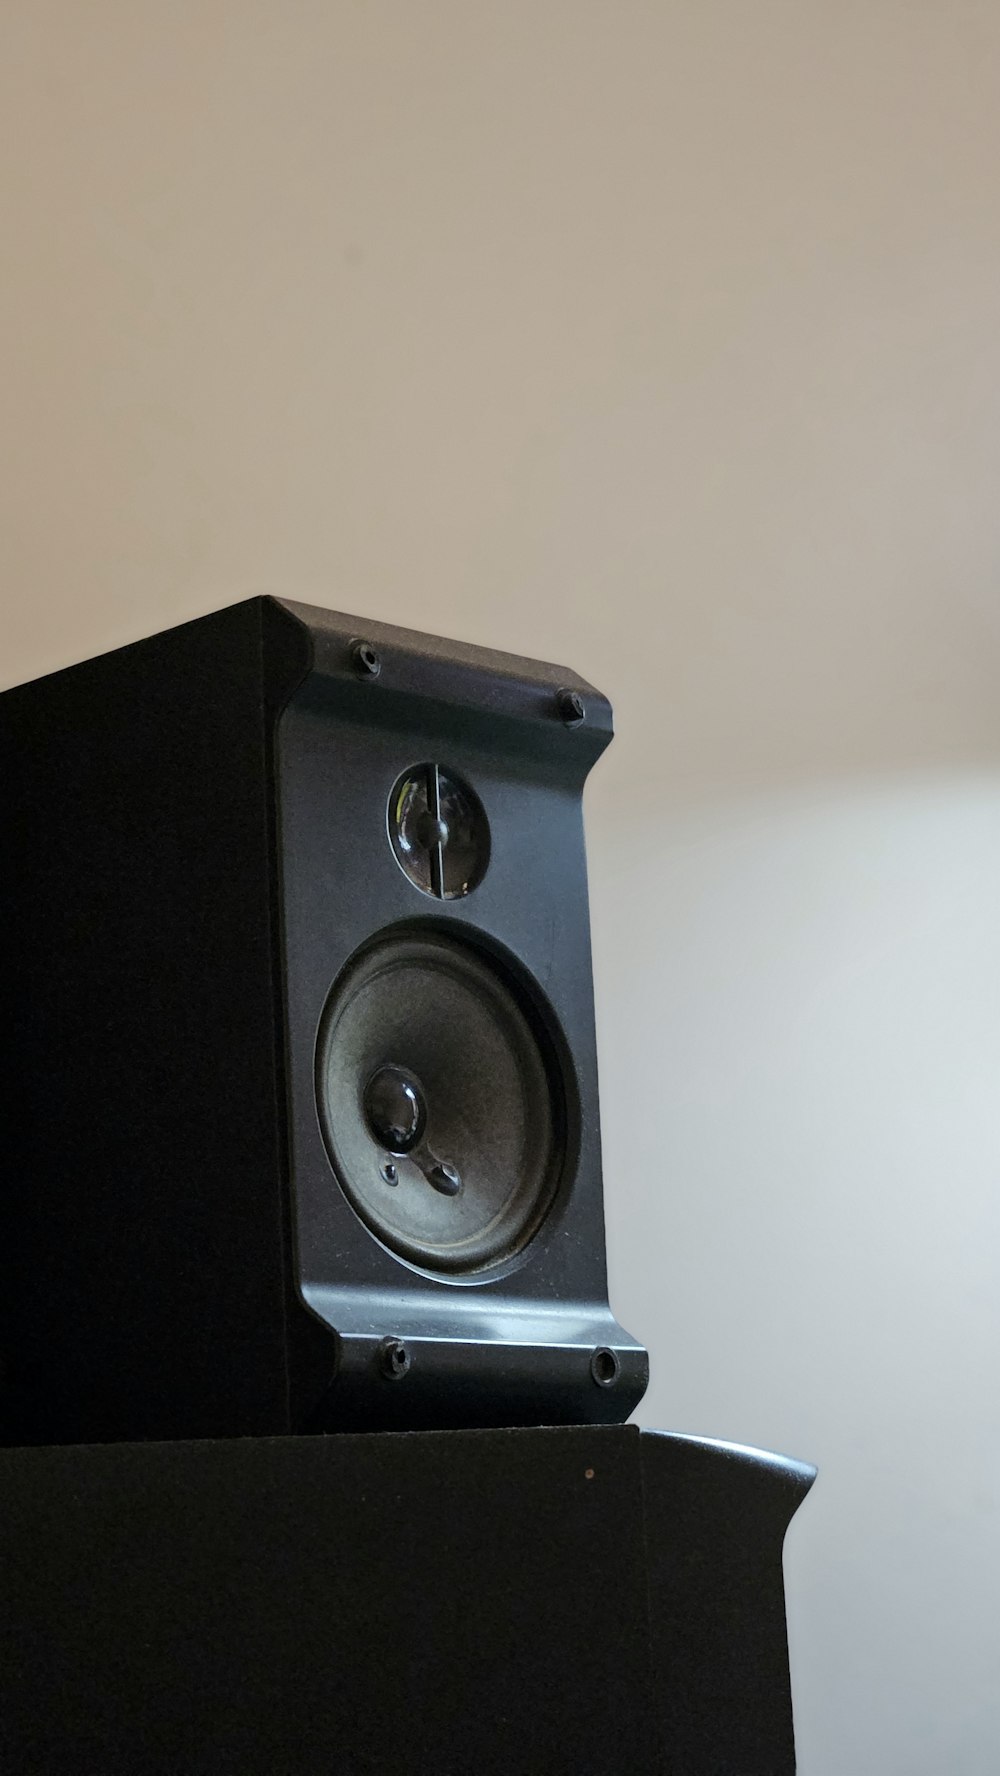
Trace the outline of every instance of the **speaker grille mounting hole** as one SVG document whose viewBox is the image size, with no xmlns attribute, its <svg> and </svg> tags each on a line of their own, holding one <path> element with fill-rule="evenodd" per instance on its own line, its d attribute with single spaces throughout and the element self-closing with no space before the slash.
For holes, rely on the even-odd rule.
<svg viewBox="0 0 1000 1776">
<path fill-rule="evenodd" d="M 444 900 L 462 898 L 480 882 L 489 862 L 490 843 L 489 826 L 482 806 L 472 789 L 453 773 L 432 762 L 413 766 L 396 781 L 387 808 L 387 828 L 394 855 L 404 873 L 422 893 Z"/>
</svg>

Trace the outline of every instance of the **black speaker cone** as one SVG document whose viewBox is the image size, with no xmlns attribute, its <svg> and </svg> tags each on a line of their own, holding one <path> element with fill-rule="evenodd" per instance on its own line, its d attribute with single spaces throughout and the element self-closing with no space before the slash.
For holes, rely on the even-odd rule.
<svg viewBox="0 0 1000 1776">
<path fill-rule="evenodd" d="M 515 1254 L 533 1234 L 551 1203 L 563 1158 L 561 1095 L 544 1031 L 513 980 L 479 950 L 435 932 L 390 934 L 362 949 L 335 983 L 322 1018 L 317 1059 L 317 1091 L 321 1125 L 336 1177 L 361 1218 L 388 1247 L 424 1268 L 455 1274 L 486 1269 Z"/>
</svg>

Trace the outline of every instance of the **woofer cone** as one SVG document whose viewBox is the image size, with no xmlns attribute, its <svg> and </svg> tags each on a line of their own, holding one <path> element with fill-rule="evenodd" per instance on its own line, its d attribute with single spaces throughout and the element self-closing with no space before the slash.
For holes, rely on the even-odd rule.
<svg viewBox="0 0 1000 1776">
<path fill-rule="evenodd" d="M 497 1267 L 523 1249 L 550 1210 L 565 1159 L 565 1097 L 553 1048 L 540 1015 L 510 970 L 472 945 L 435 932 L 387 932 L 356 953 L 333 985 L 321 1021 L 317 1050 L 317 1103 L 323 1136 L 335 1176 L 360 1218 L 391 1251 L 422 1268 L 455 1276 Z M 395 1140 L 393 1120 L 380 1112 L 386 1082 L 394 1079 L 420 1093 L 419 1133 L 411 1145 Z"/>
</svg>

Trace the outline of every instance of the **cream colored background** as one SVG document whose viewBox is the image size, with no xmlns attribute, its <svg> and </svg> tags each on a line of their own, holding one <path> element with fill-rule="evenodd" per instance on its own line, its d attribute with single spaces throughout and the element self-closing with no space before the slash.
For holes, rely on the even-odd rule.
<svg viewBox="0 0 1000 1776">
<path fill-rule="evenodd" d="M 650 1343 L 654 1369 L 643 1420 L 777 1447 L 821 1463 L 823 1478 L 790 1533 L 786 1566 L 802 1776 L 995 1776 L 1000 1766 L 998 1655 L 1000 872 L 1000 9 L 995 0 L 313 0 L 8 0 L 0 16 L 3 680 L 11 683 L 264 588 L 574 664 L 613 695 L 620 735 L 588 792 L 613 1294 L 622 1320 Z"/>
</svg>

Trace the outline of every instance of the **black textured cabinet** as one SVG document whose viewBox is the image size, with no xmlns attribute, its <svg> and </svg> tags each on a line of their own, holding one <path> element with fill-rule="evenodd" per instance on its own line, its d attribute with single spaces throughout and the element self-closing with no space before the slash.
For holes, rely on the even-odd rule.
<svg viewBox="0 0 1000 1776">
<path fill-rule="evenodd" d="M 22 1449 L 0 1451 L 0 1568 L 2 1575 L 0 1765 L 6 1776 L 92 1772 L 107 1776 L 320 1772 L 327 1776 L 619 1776 L 788 1776 L 794 1765 L 781 1561 L 783 1532 L 814 1477 L 811 1469 L 773 1456 L 624 1426 L 338 1436 Z"/>
</svg>

